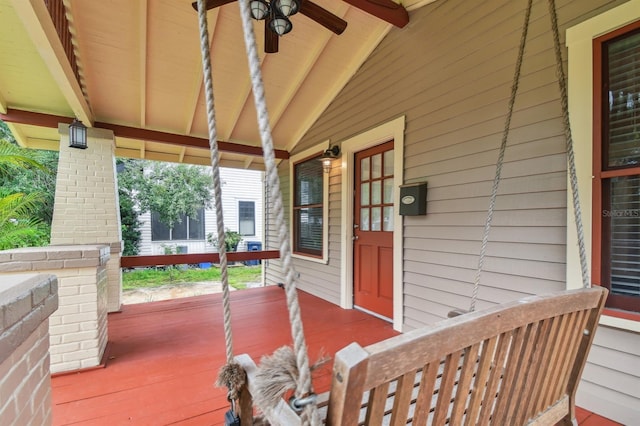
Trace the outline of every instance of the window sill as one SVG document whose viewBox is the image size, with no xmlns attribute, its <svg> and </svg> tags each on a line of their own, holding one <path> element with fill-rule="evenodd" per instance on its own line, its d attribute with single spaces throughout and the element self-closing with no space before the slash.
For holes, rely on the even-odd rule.
<svg viewBox="0 0 640 426">
<path fill-rule="evenodd" d="M 623 311 L 621 311 L 605 308 L 600 319 L 600 325 L 608 326 L 638 333 L 640 333 L 640 314 Z"/>
<path fill-rule="evenodd" d="M 309 255 L 305 255 L 297 253 L 292 253 L 292 258 L 304 260 L 313 262 L 326 265 L 327 263 L 328 265 L 328 260 L 321 257 L 316 257 Z"/>
</svg>

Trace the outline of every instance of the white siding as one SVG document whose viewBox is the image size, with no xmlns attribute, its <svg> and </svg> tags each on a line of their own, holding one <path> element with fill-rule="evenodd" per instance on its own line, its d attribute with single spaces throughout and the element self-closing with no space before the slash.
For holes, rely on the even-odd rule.
<svg viewBox="0 0 640 426">
<path fill-rule="evenodd" d="M 263 172 L 251 170 L 220 168 L 220 174 L 222 186 L 223 217 L 226 229 L 233 231 L 238 231 L 239 227 L 238 206 L 240 201 L 255 201 L 255 235 L 245 235 L 237 250 L 246 251 L 246 242 L 251 241 L 263 242 L 264 215 L 263 196 Z M 149 255 L 164 254 L 163 245 L 172 246 L 187 246 L 187 253 L 194 253 L 215 252 L 215 247 L 203 240 L 151 241 L 151 224 L 150 213 L 141 214 L 140 218 L 143 223 L 140 250 L 140 255 Z M 205 236 L 211 233 L 217 234 L 215 209 L 213 207 L 205 211 Z"/>
</svg>

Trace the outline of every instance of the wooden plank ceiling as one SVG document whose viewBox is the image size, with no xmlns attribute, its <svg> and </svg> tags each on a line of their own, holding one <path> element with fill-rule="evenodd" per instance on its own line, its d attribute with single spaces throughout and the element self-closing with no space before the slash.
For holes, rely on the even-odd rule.
<svg viewBox="0 0 640 426">
<path fill-rule="evenodd" d="M 40 117 L 49 123 L 59 120 L 69 122 L 74 116 L 95 127 L 116 127 L 116 155 L 124 157 L 209 165 L 209 151 L 198 144 L 208 139 L 197 18 L 190 0 L 115 0 L 105 1 L 63 0 L 79 67 L 79 84 L 68 64 L 43 0 L 0 0 L 0 113 L 24 147 L 58 149 L 58 129 L 41 124 Z M 255 21 L 254 28 L 257 39 L 273 138 L 277 149 L 290 152 L 393 25 L 353 5 L 370 0 L 314 0 L 317 4 L 346 21 L 348 25 L 342 35 L 337 35 L 302 14 L 292 16 L 293 30 L 279 40 L 279 53 L 264 54 L 264 22 Z M 238 4 L 233 2 L 208 12 L 218 140 L 258 148 L 260 142 L 242 33 Z M 263 169 L 262 158 L 253 154 L 224 151 L 221 155 L 222 166 Z M 185 145 L 170 135 L 189 136 L 198 143 Z M 139 129 L 169 134 L 161 141 Z M 413 0 L 408 7 L 419 7 L 430 0 Z M 28 116 L 28 120 L 15 119 Z"/>
</svg>

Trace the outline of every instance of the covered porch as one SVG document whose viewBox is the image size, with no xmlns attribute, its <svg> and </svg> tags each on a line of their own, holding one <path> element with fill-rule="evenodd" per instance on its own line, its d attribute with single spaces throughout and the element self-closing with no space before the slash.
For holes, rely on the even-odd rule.
<svg viewBox="0 0 640 426">
<path fill-rule="evenodd" d="M 52 377 L 53 425 L 80 424 L 84 425 L 137 424 L 224 425 L 224 413 L 228 408 L 225 389 L 216 388 L 214 384 L 218 369 L 225 361 L 221 298 L 220 294 L 125 306 L 121 312 L 109 316 L 110 348 L 105 360 L 107 367 L 78 373 Z M 291 342 L 284 291 L 276 286 L 235 292 L 231 294 L 235 354 L 246 353 L 256 360 Z M 322 354 L 332 357 L 337 350 L 354 341 L 364 346 L 397 334 L 389 323 L 355 310 L 345 310 L 307 293 L 299 292 L 306 337 L 312 361 Z M 588 408 L 576 410 L 578 424 L 582 426 L 606 426 L 619 424 L 589 412 Z M 331 379 L 331 361 L 314 373 L 314 385 L 317 392 L 328 391 Z"/>
</svg>

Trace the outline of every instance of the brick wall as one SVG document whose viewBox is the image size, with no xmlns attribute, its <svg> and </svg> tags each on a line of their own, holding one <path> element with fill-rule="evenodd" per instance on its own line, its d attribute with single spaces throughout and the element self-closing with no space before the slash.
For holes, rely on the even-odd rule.
<svg viewBox="0 0 640 426">
<path fill-rule="evenodd" d="M 5 425 L 48 425 L 52 423 L 49 354 L 48 316 L 57 308 L 57 280 L 54 275 L 3 275 L 0 285 L 0 424 Z"/>
<path fill-rule="evenodd" d="M 51 315 L 49 322 L 51 369 L 52 373 L 77 370 L 99 366 L 107 344 L 108 335 L 107 320 L 108 291 L 107 287 L 108 271 L 106 267 L 109 257 L 109 246 L 79 245 L 77 246 L 52 246 L 40 248 L 29 248 L 10 250 L 0 252 L 0 274 L 11 272 L 45 272 L 57 275 L 59 295 L 59 309 Z"/>
<path fill-rule="evenodd" d="M 54 209 L 51 234 L 51 245 L 86 244 L 108 244 L 111 249 L 110 259 L 107 266 L 108 276 L 107 299 L 109 312 L 118 311 L 121 305 L 121 277 L 120 262 L 122 243 L 117 186 L 117 177 L 115 167 L 115 149 L 113 132 L 102 129 L 88 128 L 88 149 L 77 149 L 68 147 L 68 125 L 60 124 L 58 129 L 60 134 L 60 145 Z"/>
</svg>

